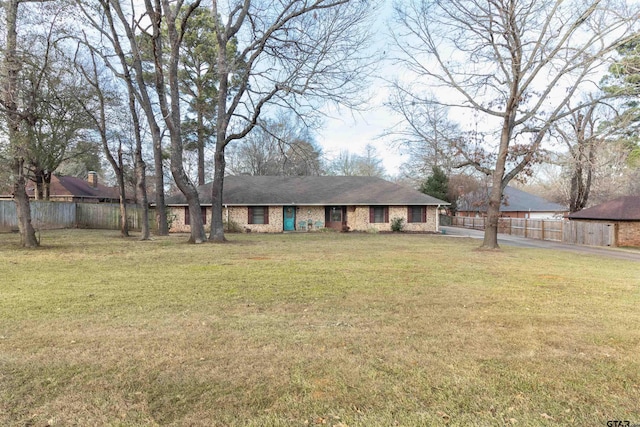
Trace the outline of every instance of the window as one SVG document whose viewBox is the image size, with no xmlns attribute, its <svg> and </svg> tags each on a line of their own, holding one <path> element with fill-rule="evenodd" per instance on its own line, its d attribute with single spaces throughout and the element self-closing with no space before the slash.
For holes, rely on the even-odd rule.
<svg viewBox="0 0 640 427">
<path fill-rule="evenodd" d="M 342 208 L 338 207 L 331 207 L 330 216 L 330 221 L 333 222 L 342 222 Z"/>
<path fill-rule="evenodd" d="M 189 207 L 185 207 L 185 213 L 184 211 L 185 217 L 185 225 L 190 225 L 190 214 Z M 201 212 L 203 223 L 203 224 L 207 225 L 207 218 L 206 207 L 201 207 Z"/>
<path fill-rule="evenodd" d="M 409 206 L 408 211 L 408 218 L 407 223 L 422 223 L 426 222 L 426 206 Z"/>
<path fill-rule="evenodd" d="M 257 206 L 253 207 L 248 207 L 248 224 L 269 224 L 269 218 L 268 207 L 264 206 Z"/>
<path fill-rule="evenodd" d="M 369 223 L 389 223 L 389 214 L 388 207 L 384 206 L 371 206 L 370 209 Z"/>
</svg>

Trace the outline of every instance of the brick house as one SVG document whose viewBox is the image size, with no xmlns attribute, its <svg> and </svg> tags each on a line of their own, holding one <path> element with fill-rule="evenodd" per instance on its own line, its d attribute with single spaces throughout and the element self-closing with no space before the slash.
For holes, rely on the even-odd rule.
<svg viewBox="0 0 640 427">
<path fill-rule="evenodd" d="M 284 177 L 280 176 L 227 176 L 224 183 L 223 220 L 235 223 L 247 231 L 273 233 L 291 231 L 304 231 L 325 228 L 347 231 L 390 231 L 393 218 L 401 218 L 405 221 L 404 230 L 420 232 L 438 232 L 438 208 L 449 204 L 443 201 L 432 197 L 411 188 L 375 177 L 311 176 Z M 179 194 L 166 198 L 172 232 L 185 232 L 189 230 L 189 211 L 184 195 Z M 211 183 L 198 187 L 205 225 L 209 225 L 211 218 Z"/>
<path fill-rule="evenodd" d="M 615 230 L 615 246 L 633 246 L 640 247 L 640 196 L 624 196 L 568 215 L 569 221 L 602 222 L 614 224 Z"/>
</svg>

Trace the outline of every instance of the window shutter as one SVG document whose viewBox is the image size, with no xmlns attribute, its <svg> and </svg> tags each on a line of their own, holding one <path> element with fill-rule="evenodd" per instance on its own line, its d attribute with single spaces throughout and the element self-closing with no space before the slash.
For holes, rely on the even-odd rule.
<svg viewBox="0 0 640 427">
<path fill-rule="evenodd" d="M 190 225 L 190 216 L 189 207 L 185 206 L 184 210 L 184 214 L 185 218 L 184 221 L 185 225 Z"/>
<path fill-rule="evenodd" d="M 389 207 L 384 207 L 384 219 L 385 223 L 389 223 Z"/>
<path fill-rule="evenodd" d="M 264 209 L 264 224 L 268 225 L 269 223 L 269 210 L 268 206 L 265 206 Z"/>
<path fill-rule="evenodd" d="M 408 206 L 407 209 L 407 223 L 412 222 L 413 222 L 412 214 L 412 210 L 411 206 Z"/>
<path fill-rule="evenodd" d="M 201 211 L 203 223 L 205 226 L 207 223 L 207 214 L 206 207 L 201 207 Z"/>
<path fill-rule="evenodd" d="M 252 207 L 248 207 L 248 217 L 247 224 L 253 224 L 253 211 Z"/>
<path fill-rule="evenodd" d="M 370 206 L 369 211 L 369 223 L 371 224 L 375 222 L 375 211 L 374 207 Z"/>
<path fill-rule="evenodd" d="M 424 206 L 422 208 L 422 222 L 425 223 L 426 223 L 427 219 L 427 208 L 428 207 Z"/>
</svg>

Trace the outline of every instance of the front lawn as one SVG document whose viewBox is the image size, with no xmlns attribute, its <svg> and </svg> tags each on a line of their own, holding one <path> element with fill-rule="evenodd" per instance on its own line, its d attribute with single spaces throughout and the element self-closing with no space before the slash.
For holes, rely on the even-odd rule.
<svg viewBox="0 0 640 427">
<path fill-rule="evenodd" d="M 312 233 L 273 235 L 230 235 L 230 244 L 187 245 L 185 235 L 157 238 L 149 242 L 120 239 L 115 231 L 43 231 L 41 249 L 21 250 L 16 234 L 0 234 L 0 425 L 15 426 L 150 426 L 322 426 L 517 425 L 605 425 L 609 419 L 640 423 L 640 268 L 637 263 L 551 251 L 504 247 L 502 252 L 476 252 L 479 241 L 434 235 Z"/>
</svg>

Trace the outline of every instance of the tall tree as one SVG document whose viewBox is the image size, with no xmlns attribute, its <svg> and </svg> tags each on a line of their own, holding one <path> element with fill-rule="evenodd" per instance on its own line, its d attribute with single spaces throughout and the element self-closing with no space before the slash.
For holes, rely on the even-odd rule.
<svg viewBox="0 0 640 427">
<path fill-rule="evenodd" d="M 84 150 L 79 147 L 84 139 L 89 122 L 85 112 L 76 101 L 77 97 L 83 93 L 79 77 L 74 71 L 70 60 L 62 55 L 52 32 L 44 36 L 44 48 L 40 50 L 38 41 L 31 42 L 29 57 L 35 59 L 25 63 L 23 80 L 25 83 L 21 99 L 29 99 L 33 107 L 34 120 L 23 122 L 22 126 L 26 140 L 27 149 L 29 177 L 35 184 L 35 198 L 48 200 L 52 173 L 56 171 L 62 162 L 82 154 Z M 46 63 L 46 70 L 41 69 L 40 61 Z"/>
<path fill-rule="evenodd" d="M 403 54 L 401 60 L 421 83 L 428 84 L 437 93 L 441 88 L 447 90 L 446 98 L 441 95 L 437 102 L 441 105 L 473 111 L 478 117 L 466 116 L 485 128 L 487 137 L 480 140 L 480 145 L 460 144 L 460 153 L 466 156 L 466 162 L 491 177 L 491 189 L 487 214 L 488 218 L 482 247 L 490 249 L 498 248 L 497 229 L 502 193 L 507 184 L 534 161 L 544 139 L 553 123 L 572 112 L 568 104 L 573 95 L 587 87 L 592 88 L 594 76 L 611 58 L 618 46 L 630 39 L 638 18 L 637 5 L 605 0 L 582 1 L 548 0 L 523 2 L 519 0 L 413 0 L 396 5 L 397 29 L 394 33 L 397 47 Z"/>
<path fill-rule="evenodd" d="M 18 28 L 19 6 L 22 2 L 27 4 L 27 0 L 8 0 L 4 2 L 5 15 L 6 45 L 1 77 L 2 89 L 2 110 L 6 116 L 8 143 L 8 151 L 11 161 L 12 183 L 12 189 L 17 211 L 19 232 L 21 237 L 21 246 L 29 248 L 33 248 L 39 245 L 31 219 L 29 198 L 26 192 L 25 162 L 27 157 L 27 150 L 25 138 L 21 135 L 20 128 L 22 122 L 34 123 L 33 104 L 28 104 L 21 108 L 18 103 L 19 90 L 18 81 L 22 65 L 21 59 L 18 49 Z"/>
<path fill-rule="evenodd" d="M 100 65 L 98 56 L 93 50 L 88 49 L 87 59 L 76 54 L 75 62 L 76 68 L 81 72 L 88 87 L 90 96 L 79 96 L 77 101 L 85 111 L 87 115 L 93 123 L 93 127 L 99 136 L 105 157 L 112 168 L 116 177 L 119 193 L 120 219 L 120 232 L 122 237 L 129 237 L 126 189 L 122 142 L 121 138 L 111 138 L 116 134 L 109 129 L 119 128 L 118 124 L 114 123 L 114 118 L 109 113 L 110 107 L 121 107 L 119 92 L 113 87 L 109 87 L 109 78 L 105 75 L 106 67 Z M 119 141 L 116 150 L 113 154 L 110 144 L 110 138 Z M 148 228 L 142 231 L 143 237 L 148 238 Z M 89 45 L 85 42 L 84 46 Z M 142 225 L 144 228 L 145 220 Z"/>
<path fill-rule="evenodd" d="M 180 56 L 180 49 L 189 18 L 199 5 L 200 0 L 185 4 L 184 0 L 178 0 L 174 3 L 167 0 L 145 0 L 146 11 L 151 20 L 151 38 L 153 50 L 155 81 L 159 104 L 165 124 L 168 130 L 171 148 L 170 153 L 170 169 L 176 185 L 185 196 L 189 207 L 190 223 L 190 243 L 202 243 L 206 241 L 206 237 L 197 187 L 190 179 L 184 168 L 184 143 L 182 129 L 182 121 L 180 93 L 180 83 L 178 75 Z M 166 42 L 169 53 L 166 57 L 163 49 L 162 25 L 163 20 L 166 24 L 167 28 Z"/>
<path fill-rule="evenodd" d="M 274 2 L 259 0 L 233 0 L 225 9 L 224 2 L 212 0 L 212 13 L 216 20 L 215 36 L 218 89 L 215 149 L 214 160 L 215 165 L 212 189 L 213 213 L 209 241 L 224 242 L 222 207 L 223 186 L 226 165 L 225 150 L 230 142 L 244 138 L 256 125 L 263 110 L 271 104 L 300 108 L 304 104 L 316 108 L 320 102 L 310 104 L 310 100 L 331 99 L 335 102 L 347 103 L 359 99 L 361 85 L 366 81 L 367 64 L 362 49 L 367 38 L 363 22 L 374 9 L 371 0 L 319 0 L 307 1 L 289 0 Z M 238 56 L 228 56 L 229 44 L 238 39 Z"/>
<path fill-rule="evenodd" d="M 450 113 L 447 107 L 430 102 L 431 95 L 417 101 L 412 91 L 407 91 L 398 82 L 393 85 L 395 90 L 387 104 L 390 110 L 400 115 L 400 121 L 384 133 L 396 139 L 398 148 L 408 155 L 408 159 L 402 166 L 402 173 L 403 177 L 416 183 L 422 181 L 431 173 L 434 167 L 441 168 L 446 174 L 450 174 L 454 168 L 460 161 L 456 144 L 463 136 L 463 132 L 458 124 L 449 118 Z"/>
<path fill-rule="evenodd" d="M 182 97 L 188 106 L 183 123 L 185 143 L 185 150 L 195 150 L 197 154 L 197 184 L 202 186 L 206 182 L 205 169 L 205 147 L 211 141 L 215 131 L 216 102 L 218 82 L 215 70 L 216 47 L 214 31 L 214 19 L 211 13 L 204 8 L 199 8 L 193 11 L 182 40 L 180 51 L 180 63 L 178 75 Z M 229 44 L 230 55 L 235 55 L 235 41 Z"/>
<path fill-rule="evenodd" d="M 138 32 L 147 28 L 149 18 L 146 14 L 146 7 L 143 12 L 136 9 L 137 3 L 130 2 L 131 9 L 127 9 L 124 1 L 118 0 L 75 0 L 76 4 L 90 27 L 97 32 L 97 36 L 90 39 L 91 45 L 96 53 L 100 54 L 103 60 L 113 73 L 124 81 L 128 89 L 134 96 L 138 105 L 142 108 L 151 135 L 154 158 L 155 210 L 157 227 L 156 232 L 159 236 L 168 234 L 168 226 L 166 212 L 164 186 L 164 154 L 162 140 L 162 132 L 158 123 L 155 97 L 147 85 L 144 53 L 141 47 Z M 154 12 L 149 16 L 156 17 Z"/>
</svg>

